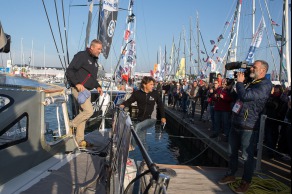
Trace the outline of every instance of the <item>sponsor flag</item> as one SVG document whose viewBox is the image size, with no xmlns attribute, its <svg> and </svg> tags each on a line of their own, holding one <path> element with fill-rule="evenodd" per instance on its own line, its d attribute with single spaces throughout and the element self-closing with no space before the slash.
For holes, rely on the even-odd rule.
<svg viewBox="0 0 292 194">
<path fill-rule="evenodd" d="M 201 50 L 201 52 L 200 50 L 201 54 L 205 54 L 205 52 Z"/>
<path fill-rule="evenodd" d="M 258 48 L 260 45 L 262 40 L 264 29 L 266 25 L 265 26 L 265 22 L 263 16 L 262 18 L 255 34 L 254 35 L 253 39 L 252 40 L 251 46 L 250 46 L 248 54 L 246 60 L 249 63 L 253 63 L 254 59 L 254 55 L 256 48 Z"/>
<path fill-rule="evenodd" d="M 282 35 L 275 33 L 274 37 L 275 35 L 275 40 L 278 41 L 282 41 Z"/>
<path fill-rule="evenodd" d="M 227 21 L 226 20 L 225 25 L 229 25 L 231 23 Z"/>
<path fill-rule="evenodd" d="M 218 57 L 216 58 L 218 62 L 222 62 L 222 58 Z"/>
<path fill-rule="evenodd" d="M 210 42 L 213 46 L 215 43 L 215 41 L 214 40 L 210 40 Z"/>
<path fill-rule="evenodd" d="M 218 52 L 219 47 L 215 45 L 214 45 L 213 49 L 210 51 L 215 54 L 216 53 Z"/>
<path fill-rule="evenodd" d="M 214 60 L 211 59 L 210 61 L 211 65 L 211 72 L 215 72 L 217 67 L 217 66 Z"/>
<path fill-rule="evenodd" d="M 156 64 L 155 63 L 153 72 L 154 74 L 154 79 L 158 80 L 160 76 L 161 71 L 161 67 L 160 64 Z"/>
<path fill-rule="evenodd" d="M 121 80 L 122 78 L 122 74 L 126 73 L 125 72 L 124 68 L 120 65 L 119 64 L 119 68 L 116 74 L 116 79 Z"/>
<path fill-rule="evenodd" d="M 224 39 L 223 35 L 222 34 L 217 38 L 217 42 L 219 42 L 223 39 Z"/>
<path fill-rule="evenodd" d="M 180 64 L 176 73 L 176 77 L 179 78 L 183 78 L 185 75 L 185 69 L 186 59 L 185 58 L 181 58 Z"/>
<path fill-rule="evenodd" d="M 276 22 L 271 19 L 271 24 L 275 26 L 280 26 L 280 25 L 276 23 Z"/>
<path fill-rule="evenodd" d="M 101 13 L 100 11 L 99 23 L 98 21 L 99 27 L 98 38 L 103 44 L 103 48 L 102 53 L 107 60 L 109 53 L 116 25 L 117 19 L 118 10 L 118 6 L 119 0 L 103 0 L 103 5 Z"/>
<path fill-rule="evenodd" d="M 125 33 L 125 35 L 124 40 L 128 40 L 130 35 L 131 35 L 131 34 L 130 30 L 126 30 Z"/>
</svg>

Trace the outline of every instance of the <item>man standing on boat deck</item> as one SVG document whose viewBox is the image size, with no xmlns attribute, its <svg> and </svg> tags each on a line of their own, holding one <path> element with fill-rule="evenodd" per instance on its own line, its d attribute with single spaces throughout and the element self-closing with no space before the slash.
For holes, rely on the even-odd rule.
<svg viewBox="0 0 292 194">
<path fill-rule="evenodd" d="M 155 125 L 156 121 L 156 119 L 152 119 L 151 117 L 152 113 L 154 110 L 155 103 L 156 103 L 161 117 L 161 123 L 165 124 L 166 122 L 164 108 L 164 104 L 162 103 L 161 94 L 160 96 L 157 90 L 153 90 L 155 81 L 153 77 L 148 76 L 144 76 L 141 82 L 141 89 L 133 92 L 130 98 L 124 102 L 120 105 L 120 108 L 129 107 L 132 103 L 137 102 L 138 112 L 138 119 L 139 123 L 135 126 L 136 131 L 140 130 L 143 128 L 147 128 Z"/>
<path fill-rule="evenodd" d="M 72 94 L 77 101 L 79 92 L 84 92 L 86 89 L 89 90 L 96 88 L 98 93 L 102 96 L 103 92 L 101 87 L 97 80 L 98 66 L 98 57 L 102 50 L 102 42 L 98 40 L 94 39 L 91 43 L 89 48 L 84 51 L 79 52 L 76 54 L 66 70 L 66 75 L 69 83 L 71 87 Z M 76 140 L 77 144 L 81 147 L 85 147 L 88 145 L 84 139 L 84 133 L 86 121 L 93 115 L 94 111 L 91 102 L 91 96 L 89 96 L 83 104 L 79 104 L 79 113 L 70 123 L 70 127 L 72 130 L 76 127 Z"/>
<path fill-rule="evenodd" d="M 269 67 L 267 62 L 262 60 L 256 60 L 250 70 L 250 76 L 253 80 L 253 81 L 244 85 L 244 79 L 245 81 L 244 73 L 238 73 L 237 82 L 236 84 L 237 100 L 232 110 L 232 121 L 229 136 L 229 169 L 226 174 L 226 176 L 219 181 L 219 184 L 226 184 L 235 182 L 235 174 L 238 168 L 238 151 L 242 146 L 242 157 L 244 161 L 244 169 L 242 179 L 238 188 L 234 189 L 236 193 L 245 193 L 249 188 L 252 178 L 254 170 L 254 154 L 255 144 L 257 141 L 257 135 L 260 124 L 260 118 L 266 103 L 270 95 L 272 89 L 272 85 L 271 81 L 265 78 L 267 72 Z"/>
</svg>

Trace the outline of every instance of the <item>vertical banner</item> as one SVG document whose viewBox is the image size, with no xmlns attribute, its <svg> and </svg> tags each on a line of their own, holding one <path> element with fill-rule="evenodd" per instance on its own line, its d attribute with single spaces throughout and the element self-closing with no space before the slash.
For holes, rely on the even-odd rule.
<svg viewBox="0 0 292 194">
<path fill-rule="evenodd" d="M 1 22 L 0 21 L 0 52 L 7 53 L 11 52 L 10 51 L 10 45 L 11 39 L 10 35 L 4 33 L 4 31 L 2 27 Z"/>
<path fill-rule="evenodd" d="M 256 48 L 258 48 L 260 46 L 262 39 L 265 26 L 266 28 L 265 22 L 263 16 L 262 18 L 256 32 L 253 37 L 252 42 L 250 46 L 248 54 L 246 60 L 249 63 L 253 63 L 254 59 L 254 55 Z"/>
<path fill-rule="evenodd" d="M 180 64 L 176 73 L 176 77 L 180 79 L 182 79 L 185 75 L 185 69 L 186 59 L 185 58 L 181 58 Z"/>
<path fill-rule="evenodd" d="M 0 49 L 4 47 L 6 45 L 7 41 L 7 39 L 1 24 L 1 21 L 0 23 Z"/>
<path fill-rule="evenodd" d="M 102 53 L 107 60 L 109 53 L 116 25 L 117 18 L 118 12 L 118 6 L 119 0 L 103 0 L 103 5 L 101 13 L 100 11 L 99 23 L 99 27 L 98 38 L 103 44 L 103 49 Z"/>
</svg>

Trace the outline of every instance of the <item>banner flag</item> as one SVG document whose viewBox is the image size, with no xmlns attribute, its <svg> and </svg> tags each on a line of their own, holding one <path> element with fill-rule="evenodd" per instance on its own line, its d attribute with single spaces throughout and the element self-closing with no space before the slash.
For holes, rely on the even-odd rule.
<svg viewBox="0 0 292 194">
<path fill-rule="evenodd" d="M 181 58 L 180 64 L 178 68 L 176 73 L 176 77 L 181 79 L 182 78 L 185 76 L 185 69 L 186 59 L 185 58 Z"/>
<path fill-rule="evenodd" d="M 103 44 L 103 48 L 102 52 L 105 58 L 107 59 L 108 57 L 112 41 L 112 40 L 115 30 L 117 20 L 118 10 L 118 6 L 119 0 L 103 0 L 103 7 L 101 13 L 100 11 L 99 24 L 98 22 L 99 26 L 98 38 Z"/>
<path fill-rule="evenodd" d="M 251 46 L 250 46 L 248 54 L 246 60 L 249 63 L 253 63 L 254 59 L 255 50 L 260 46 L 263 36 L 264 28 L 266 27 L 265 22 L 263 16 L 262 18 L 256 32 L 255 32 L 254 36 L 252 40 Z"/>
<path fill-rule="evenodd" d="M 0 49 L 4 47 L 6 45 L 7 41 L 7 39 L 1 24 L 1 21 L 0 23 Z"/>
</svg>

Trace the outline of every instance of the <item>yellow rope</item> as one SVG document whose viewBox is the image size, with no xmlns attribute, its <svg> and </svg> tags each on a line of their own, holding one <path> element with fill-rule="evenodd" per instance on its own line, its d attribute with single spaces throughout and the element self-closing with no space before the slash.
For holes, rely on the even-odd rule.
<svg viewBox="0 0 292 194">
<path fill-rule="evenodd" d="M 252 181 L 250 187 L 246 193 L 244 194 L 290 194 L 291 192 L 291 188 L 281 182 L 280 182 L 275 179 L 268 176 L 264 174 L 262 174 L 265 178 L 260 177 L 258 176 L 254 176 L 252 179 Z M 237 177 L 236 180 L 236 182 L 232 183 L 229 184 L 229 187 L 234 191 L 240 184 L 241 178 Z M 259 175 L 261 174 L 259 173 L 258 173 Z"/>
</svg>

